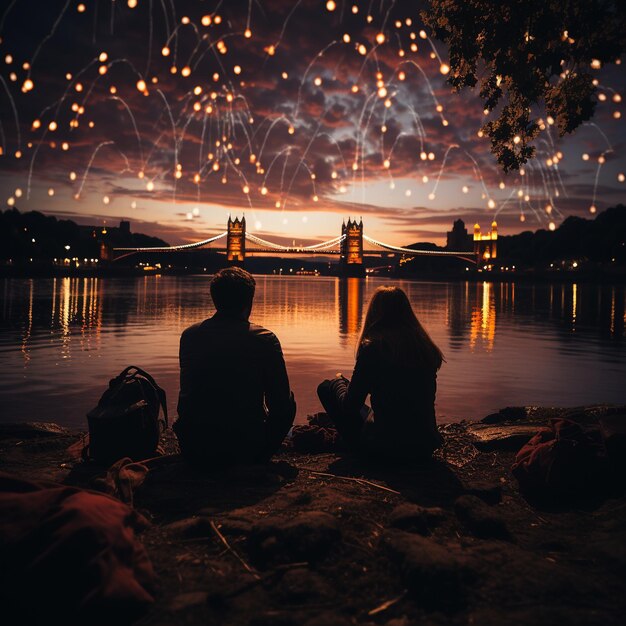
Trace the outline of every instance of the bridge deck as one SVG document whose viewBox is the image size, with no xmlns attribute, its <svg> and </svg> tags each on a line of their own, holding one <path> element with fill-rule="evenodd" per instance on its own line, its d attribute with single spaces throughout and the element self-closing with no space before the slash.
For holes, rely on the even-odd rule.
<svg viewBox="0 0 626 626">
<path fill-rule="evenodd" d="M 425 255 L 436 256 L 474 257 L 474 251 L 469 251 L 465 252 L 429 250 L 417 250 L 410 252 L 399 252 L 383 250 L 363 250 L 362 254 L 365 256 L 394 256 L 398 255 L 405 256 L 421 256 Z M 261 248 L 250 248 L 246 247 L 245 254 L 264 254 L 287 255 L 301 254 L 304 255 L 337 255 L 342 252 L 339 250 L 309 250 L 305 249 L 283 250 L 277 250 Z M 227 253 L 227 248 L 220 248 L 208 247 L 203 249 L 223 253 Z"/>
</svg>

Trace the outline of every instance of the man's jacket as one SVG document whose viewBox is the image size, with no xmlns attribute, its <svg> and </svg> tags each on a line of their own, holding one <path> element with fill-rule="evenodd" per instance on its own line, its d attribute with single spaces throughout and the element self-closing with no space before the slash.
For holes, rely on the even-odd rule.
<svg viewBox="0 0 626 626">
<path fill-rule="evenodd" d="M 252 449 L 267 438 L 268 432 L 294 412 L 284 359 L 279 341 L 273 333 L 244 319 L 218 312 L 213 317 L 187 328 L 182 334 L 180 344 L 180 389 L 178 412 L 181 424 L 187 432 L 197 432 L 198 436 L 214 437 L 225 446 L 230 440 L 237 449 Z"/>
</svg>

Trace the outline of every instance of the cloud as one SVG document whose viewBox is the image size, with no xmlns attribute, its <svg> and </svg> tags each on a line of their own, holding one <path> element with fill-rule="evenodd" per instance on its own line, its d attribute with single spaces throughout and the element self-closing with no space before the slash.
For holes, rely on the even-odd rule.
<svg viewBox="0 0 626 626">
<path fill-rule="evenodd" d="M 28 3 L 16 3 L 6 18 L 0 51 L 15 58 L 0 68 L 19 117 L 17 129 L 7 90 L 0 86 L 0 140 L 5 156 L 0 158 L 0 199 L 13 198 L 16 188 L 33 190 L 30 208 L 42 208 L 36 191 L 50 187 L 69 204 L 80 189 L 82 201 L 73 210 L 88 217 L 106 194 L 115 202 L 141 201 L 143 220 L 157 219 L 172 237 L 191 237 L 199 220 L 183 226 L 189 208 L 198 205 L 236 211 L 246 210 L 300 212 L 363 213 L 387 225 L 388 236 L 403 237 L 410 233 L 410 219 L 426 234 L 448 227 L 455 215 L 488 221 L 487 198 L 492 198 L 500 208 L 513 190 L 514 195 L 499 215 L 509 229 L 521 228 L 520 211 L 541 223 L 548 219 L 543 208 L 549 200 L 563 215 L 587 213 L 594 194 L 598 208 L 620 199 L 621 188 L 602 177 L 624 170 L 625 133 L 609 88 L 601 87 L 610 97 L 599 106 L 597 118 L 573 137 L 561 140 L 549 129 L 538 144 L 538 160 L 528 164 L 525 174 L 502 175 L 490 151 L 489 140 L 476 134 L 486 120 L 478 94 L 469 90 L 455 95 L 439 71 L 440 62 L 429 43 L 417 36 L 421 27 L 414 2 L 372 3 L 369 23 L 363 6 L 356 16 L 343 4 L 331 14 L 316 0 L 288 3 L 278 0 L 230 0 L 213 13 L 216 5 L 180 0 L 174 14 L 170 3 L 142 3 L 132 10 L 123 3 L 98 7 L 90 4 L 83 15 L 72 5 L 47 41 L 64 3 L 39 3 L 36 20 Z M 393 179 L 423 183 L 424 199 L 438 186 L 433 206 L 408 207 L 398 195 L 373 192 L 364 205 L 344 200 L 359 186 L 371 190 Z M 620 85 L 622 75 L 612 67 L 600 74 L 602 85 Z M 516 190 L 530 195 L 533 208 L 518 205 Z M 607 160 L 596 187 L 596 161 L 601 155 Z M 34 90 L 22 94 L 21 85 L 29 74 L 34 82 Z M 545 162 L 562 151 L 558 172 Z M 23 68 L 41 42 L 43 46 L 28 71 Z M 445 60 L 446 50 L 435 43 L 435 49 Z M 473 204 L 477 209 L 460 208 L 461 201 Z M 469 197 L 459 193 L 463 185 L 469 187 Z M 386 37 L 382 45 L 375 41 L 380 32 Z M 421 158 L 423 153 L 436 155 L 434 160 Z M 19 148 L 23 158 L 13 158 Z"/>
</svg>

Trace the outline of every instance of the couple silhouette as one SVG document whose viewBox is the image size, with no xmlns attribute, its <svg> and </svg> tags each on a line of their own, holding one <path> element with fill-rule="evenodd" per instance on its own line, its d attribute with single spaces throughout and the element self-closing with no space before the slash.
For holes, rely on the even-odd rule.
<svg viewBox="0 0 626 626">
<path fill-rule="evenodd" d="M 255 293 L 255 279 L 243 269 L 232 267 L 217 272 L 211 281 L 210 292 L 216 311 L 213 316 L 186 329 L 180 339 L 180 388 L 177 420 L 174 427 L 183 456 L 192 467 L 203 469 L 225 465 L 267 462 L 278 450 L 294 422 L 296 409 L 279 340 L 272 332 L 249 321 Z M 404 291 L 396 287 L 379 287 L 372 296 L 363 326 L 351 380 L 339 375 L 335 379 L 321 381 L 317 390 L 320 402 L 334 424 L 347 449 L 366 458 L 381 461 L 412 461 L 428 458 L 441 443 L 435 416 L 436 375 L 443 361 L 443 355 L 419 322 Z M 364 403 L 369 394 L 371 407 Z"/>
</svg>

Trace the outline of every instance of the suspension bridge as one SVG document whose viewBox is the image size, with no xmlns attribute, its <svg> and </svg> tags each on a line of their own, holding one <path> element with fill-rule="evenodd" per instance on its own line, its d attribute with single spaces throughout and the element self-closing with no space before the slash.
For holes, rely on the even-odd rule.
<svg viewBox="0 0 626 626">
<path fill-rule="evenodd" d="M 171 252 L 188 251 L 209 246 L 212 251 L 226 253 L 228 262 L 239 263 L 244 261 L 247 255 L 258 254 L 303 255 L 339 255 L 341 264 L 356 269 L 363 266 L 363 256 L 379 256 L 386 253 L 400 254 L 406 257 L 428 256 L 433 257 L 455 257 L 469 263 L 476 264 L 484 259 L 495 258 L 495 248 L 497 236 L 496 223 L 492 223 L 492 231 L 488 237 L 474 234 L 474 250 L 465 251 L 418 249 L 396 246 L 371 238 L 363 232 L 363 222 L 349 219 L 343 222 L 340 235 L 324 242 L 306 246 L 288 246 L 266 240 L 246 230 L 246 217 L 233 219 L 229 217 L 226 231 L 207 239 L 192 243 L 172 246 L 156 247 L 114 248 L 116 261 L 140 252 Z M 364 242 L 374 247 L 370 249 L 364 249 Z M 218 242 L 226 245 L 212 246 Z"/>
</svg>

